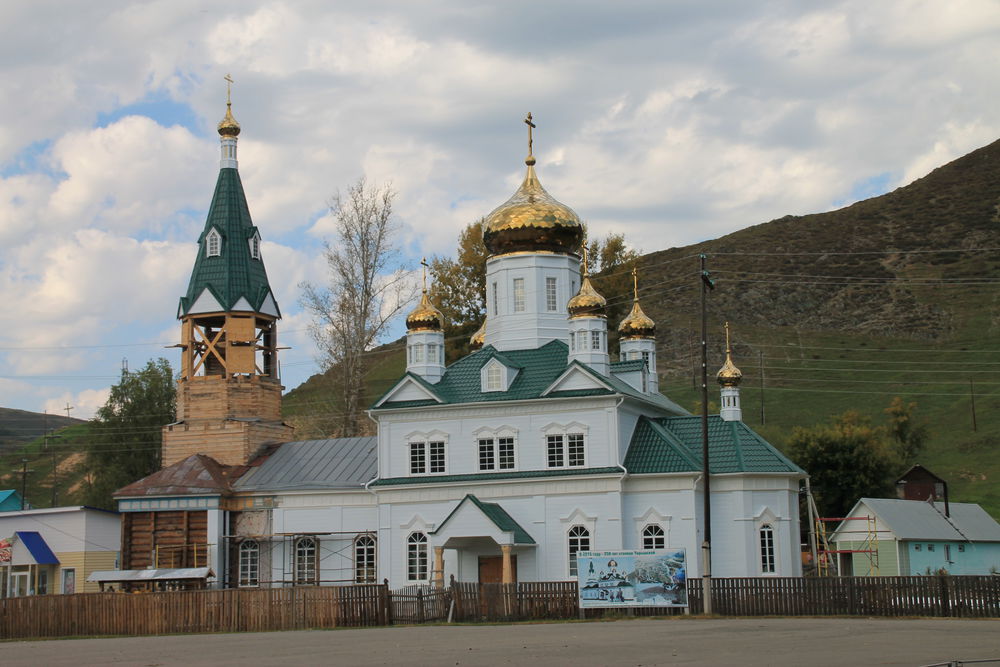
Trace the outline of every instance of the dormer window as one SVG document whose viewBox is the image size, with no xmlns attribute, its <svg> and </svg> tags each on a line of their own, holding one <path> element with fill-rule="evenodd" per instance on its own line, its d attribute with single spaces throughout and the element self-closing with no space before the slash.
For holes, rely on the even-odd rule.
<svg viewBox="0 0 1000 667">
<path fill-rule="evenodd" d="M 260 238 L 259 233 L 255 232 L 254 236 L 249 239 L 250 256 L 253 259 L 259 260 L 261 258 L 260 253 Z"/>
<path fill-rule="evenodd" d="M 510 386 L 516 376 L 517 369 L 508 367 L 496 359 L 492 359 L 484 365 L 481 371 L 481 392 L 487 392 L 506 391 Z"/>
<path fill-rule="evenodd" d="M 217 230 L 213 228 L 206 236 L 205 249 L 205 256 L 210 257 L 221 256 L 221 236 Z"/>
</svg>

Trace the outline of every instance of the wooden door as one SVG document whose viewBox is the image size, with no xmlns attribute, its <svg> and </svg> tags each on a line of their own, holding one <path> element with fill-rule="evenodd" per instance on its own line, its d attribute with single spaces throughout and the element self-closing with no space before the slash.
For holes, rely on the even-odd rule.
<svg viewBox="0 0 1000 667">
<path fill-rule="evenodd" d="M 502 556 L 479 556 L 479 583 L 502 583 L 503 565 L 503 561 Z M 517 555 L 511 555 L 511 565 L 513 581 L 517 582 Z"/>
</svg>

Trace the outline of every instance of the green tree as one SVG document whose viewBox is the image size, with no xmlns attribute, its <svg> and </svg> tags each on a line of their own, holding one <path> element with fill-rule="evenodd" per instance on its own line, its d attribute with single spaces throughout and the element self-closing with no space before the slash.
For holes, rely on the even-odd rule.
<svg viewBox="0 0 1000 667">
<path fill-rule="evenodd" d="M 929 434 L 926 423 L 913 417 L 917 406 L 916 402 L 907 403 L 898 395 L 884 411 L 888 419 L 887 429 L 890 437 L 895 447 L 902 466 L 909 466 L 916 463 L 918 457 L 922 451 Z"/>
<path fill-rule="evenodd" d="M 615 349 L 614 344 L 617 339 L 617 326 L 630 310 L 632 303 L 632 292 L 633 286 L 631 273 L 639 258 L 638 252 L 629 247 L 623 234 L 610 233 L 604 238 L 587 239 L 588 259 L 588 266 L 595 289 L 607 299 L 607 314 L 610 339 L 609 350 Z"/>
<path fill-rule="evenodd" d="M 120 381 L 112 387 L 107 401 L 92 421 L 87 447 L 85 463 L 90 483 L 84 494 L 86 504 L 113 510 L 112 492 L 159 470 L 162 443 L 161 430 L 163 426 L 174 421 L 176 409 L 175 377 L 167 360 L 161 358 L 149 362 L 139 371 L 123 370 Z"/>
<path fill-rule="evenodd" d="M 789 456 L 809 474 L 811 486 L 819 512 L 825 516 L 844 516 L 860 497 L 886 497 L 892 493 L 892 476 L 899 466 L 897 454 L 889 443 L 885 428 L 873 425 L 870 418 L 851 410 L 832 418 L 831 423 L 810 428 L 797 427 L 792 432 L 789 443 Z"/>
</svg>

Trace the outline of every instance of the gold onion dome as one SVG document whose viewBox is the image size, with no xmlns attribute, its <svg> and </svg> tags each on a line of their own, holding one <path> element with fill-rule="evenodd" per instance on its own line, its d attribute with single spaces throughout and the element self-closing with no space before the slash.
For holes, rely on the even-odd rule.
<svg viewBox="0 0 1000 667">
<path fill-rule="evenodd" d="M 235 137 L 239 135 L 241 130 L 239 124 L 231 113 L 231 102 L 227 102 L 227 109 L 224 117 L 217 126 L 218 132 L 221 136 L 231 136 Z"/>
<path fill-rule="evenodd" d="M 742 373 L 734 364 L 731 357 L 731 351 L 729 337 L 729 326 L 727 321 L 725 326 L 726 330 L 726 358 L 724 364 L 718 372 L 716 377 L 719 384 L 724 387 L 735 387 L 739 385 L 742 379 Z"/>
<path fill-rule="evenodd" d="M 492 256 L 524 251 L 532 252 L 545 251 L 561 253 L 577 253 L 582 243 L 584 232 L 579 216 L 569 207 L 557 201 L 541 186 L 534 169 L 535 159 L 531 151 L 531 138 L 530 129 L 534 127 L 530 113 L 525 121 L 529 126 L 529 154 L 525 161 L 527 171 L 523 182 L 511 198 L 491 212 L 486 218 L 483 235 L 484 243 Z"/>
<path fill-rule="evenodd" d="M 637 285 L 637 270 L 633 268 L 634 297 L 631 311 L 621 322 L 618 327 L 618 332 L 622 338 L 629 339 L 654 338 L 656 330 L 655 324 L 652 319 L 645 314 L 639 303 Z"/>
<path fill-rule="evenodd" d="M 583 275 L 579 292 L 567 302 L 567 310 L 571 319 L 585 317 L 606 317 L 606 299 L 596 291 L 589 279 L 589 273 L 587 269 L 587 248 L 583 246 Z"/>
<path fill-rule="evenodd" d="M 472 352 L 480 349 L 485 345 L 485 335 L 486 323 L 485 320 L 481 326 L 470 338 L 469 347 Z"/>
<path fill-rule="evenodd" d="M 431 302 L 425 289 L 419 302 L 415 309 L 409 313 L 406 319 L 407 332 L 424 331 L 440 331 L 443 327 L 443 315 Z"/>
</svg>

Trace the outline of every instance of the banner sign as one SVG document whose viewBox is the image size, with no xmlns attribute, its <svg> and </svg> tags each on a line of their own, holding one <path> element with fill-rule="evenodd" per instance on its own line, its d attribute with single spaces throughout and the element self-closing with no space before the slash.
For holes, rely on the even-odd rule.
<svg viewBox="0 0 1000 667">
<path fill-rule="evenodd" d="M 580 603 L 581 608 L 614 607 L 687 607 L 686 580 L 686 553 L 684 549 L 663 549 L 659 550 L 620 551 L 581 551 L 576 554 Z"/>
<path fill-rule="evenodd" d="M 12 545 L 9 540 L 0 538 L 0 564 L 8 564 L 11 562 L 12 554 Z"/>
</svg>

